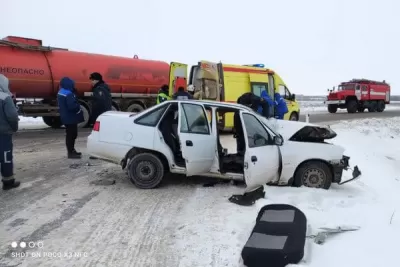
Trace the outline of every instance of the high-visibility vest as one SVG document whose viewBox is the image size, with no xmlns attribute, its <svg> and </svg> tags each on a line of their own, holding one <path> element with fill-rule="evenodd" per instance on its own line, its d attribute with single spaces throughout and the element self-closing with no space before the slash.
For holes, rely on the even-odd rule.
<svg viewBox="0 0 400 267">
<path fill-rule="evenodd" d="M 157 102 L 155 103 L 159 104 L 167 100 L 170 100 L 171 99 L 168 95 L 163 92 L 159 92 L 157 96 Z"/>
</svg>

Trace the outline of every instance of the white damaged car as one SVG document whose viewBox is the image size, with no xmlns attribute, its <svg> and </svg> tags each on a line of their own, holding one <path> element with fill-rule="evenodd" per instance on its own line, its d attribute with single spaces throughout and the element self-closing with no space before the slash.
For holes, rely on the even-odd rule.
<svg viewBox="0 0 400 267">
<path fill-rule="evenodd" d="M 328 127 L 299 122 L 270 119 L 266 119 L 245 106 L 237 104 L 208 101 L 168 101 L 138 113 L 133 113 L 113 111 L 107 112 L 99 116 L 87 141 L 87 150 L 90 155 L 103 160 L 119 164 L 126 169 L 131 182 L 139 188 L 148 189 L 158 187 L 167 172 L 182 174 L 189 176 L 204 176 L 244 181 L 246 185 L 246 194 L 238 196 L 231 196 L 231 201 L 243 205 L 252 204 L 256 199 L 264 196 L 263 185 L 282 185 L 303 186 L 328 189 L 332 183 L 342 184 L 359 177 L 361 174 L 356 165 L 353 171 L 353 179 L 342 181 L 343 170 L 349 170 L 349 157 L 343 155 L 344 148 L 324 141 L 335 137 L 336 133 Z M 237 150 L 230 154 L 222 146 L 220 141 L 219 120 L 225 116 L 233 116 Z"/>
</svg>

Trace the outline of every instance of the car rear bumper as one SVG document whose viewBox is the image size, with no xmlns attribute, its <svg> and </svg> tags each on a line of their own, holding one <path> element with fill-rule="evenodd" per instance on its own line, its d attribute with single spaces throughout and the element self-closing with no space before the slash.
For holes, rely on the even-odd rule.
<svg viewBox="0 0 400 267">
<path fill-rule="evenodd" d="M 328 105 L 331 104 L 336 104 L 341 105 L 339 104 L 344 104 L 347 102 L 344 100 L 327 100 L 323 102 L 325 103 L 324 104 Z"/>
<path fill-rule="evenodd" d="M 350 157 L 343 155 L 341 160 L 340 161 L 336 163 L 332 163 L 333 169 L 333 182 L 341 185 L 357 179 L 361 176 L 361 172 L 357 166 L 354 167 L 352 173 L 352 177 L 351 179 L 343 180 L 342 178 L 343 174 L 343 170 L 347 170 L 351 169 L 349 163 L 349 161 Z"/>
<path fill-rule="evenodd" d="M 123 146 L 116 144 L 104 142 L 99 141 L 99 139 L 97 135 L 99 133 L 92 133 L 92 134 L 88 136 L 87 141 L 87 150 L 86 150 L 89 155 L 105 161 L 117 164 L 119 164 L 121 160 L 127 151 L 128 150 L 129 152 L 129 147 Z"/>
</svg>

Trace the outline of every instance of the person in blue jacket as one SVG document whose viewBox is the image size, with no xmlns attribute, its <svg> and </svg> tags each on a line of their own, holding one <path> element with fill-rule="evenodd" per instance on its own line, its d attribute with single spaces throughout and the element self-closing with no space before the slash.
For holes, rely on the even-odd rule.
<svg viewBox="0 0 400 267">
<path fill-rule="evenodd" d="M 286 102 L 281 96 L 279 93 L 275 93 L 275 118 L 278 119 L 282 120 L 284 119 L 284 115 L 288 112 L 288 108 Z"/>
<path fill-rule="evenodd" d="M 261 103 L 258 108 L 257 112 L 264 116 L 264 117 L 269 118 L 270 116 L 270 108 L 274 106 L 274 101 L 269 97 L 268 93 L 264 90 L 261 94 Z"/>
<path fill-rule="evenodd" d="M 67 77 L 63 77 L 60 82 L 60 89 L 57 98 L 59 107 L 59 111 L 62 123 L 63 123 L 66 129 L 66 145 L 68 154 L 68 158 L 75 158 L 73 159 L 81 158 L 81 153 L 75 150 L 75 141 L 77 137 L 78 133 L 78 124 L 84 121 L 83 111 L 82 113 L 81 107 L 74 93 L 75 89 L 74 85 L 75 85 L 74 81 Z"/>
</svg>

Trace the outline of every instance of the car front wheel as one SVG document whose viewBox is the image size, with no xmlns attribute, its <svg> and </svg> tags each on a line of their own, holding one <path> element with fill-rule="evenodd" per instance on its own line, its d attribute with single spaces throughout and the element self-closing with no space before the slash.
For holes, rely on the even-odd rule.
<svg viewBox="0 0 400 267">
<path fill-rule="evenodd" d="M 331 185 L 332 181 L 332 173 L 328 165 L 322 162 L 316 161 L 311 161 L 302 164 L 298 169 L 295 174 L 294 182 L 293 186 L 299 187 L 304 185 L 305 186 L 313 188 L 318 188 L 329 189 Z"/>
<path fill-rule="evenodd" d="M 164 168 L 163 164 L 159 158 L 155 155 L 150 153 L 142 153 L 134 156 L 129 163 L 128 170 L 128 175 L 130 180 L 133 184 L 139 188 L 144 189 L 151 189 L 157 187 L 161 182 L 164 176 Z"/>
</svg>

